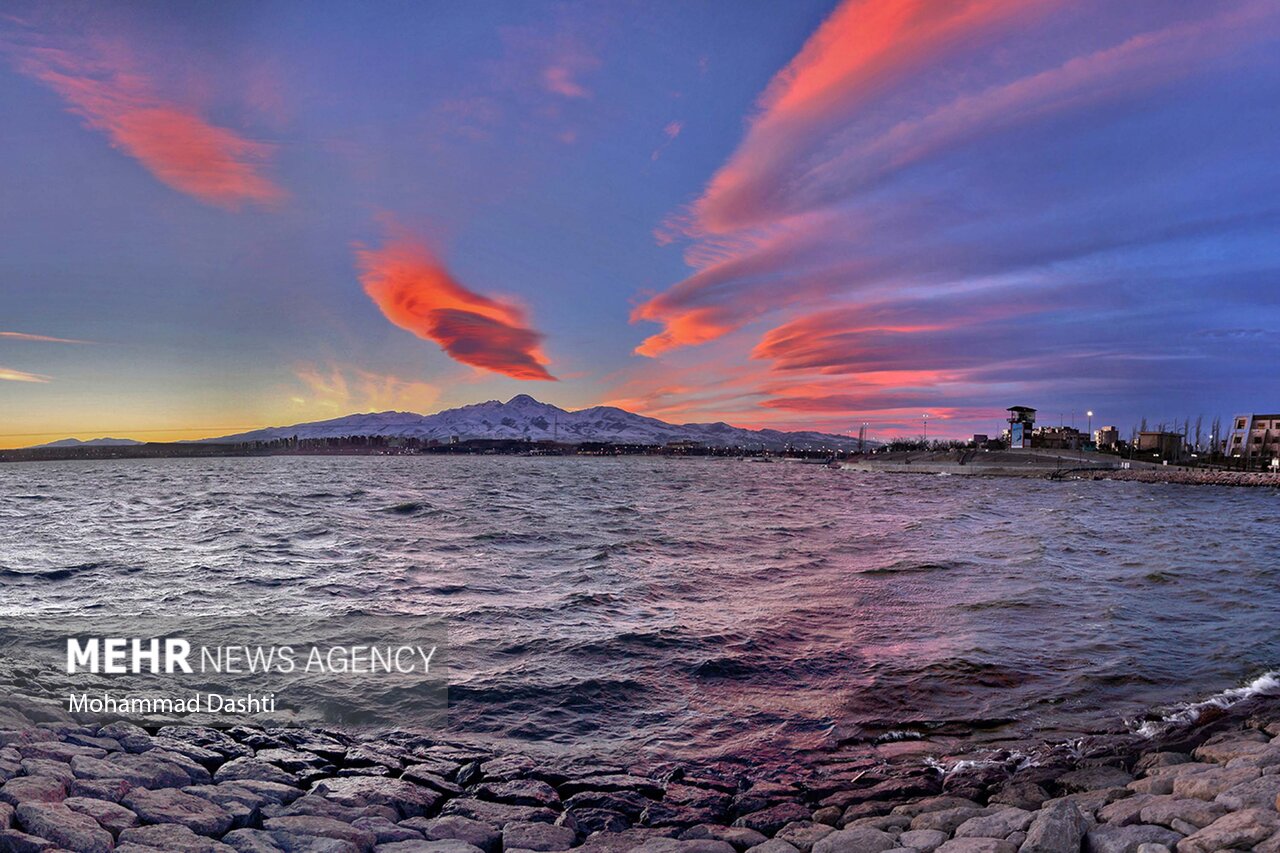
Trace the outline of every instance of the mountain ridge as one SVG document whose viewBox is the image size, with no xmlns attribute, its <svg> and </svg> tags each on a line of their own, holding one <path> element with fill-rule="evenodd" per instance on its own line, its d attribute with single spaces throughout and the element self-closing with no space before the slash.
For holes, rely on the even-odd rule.
<svg viewBox="0 0 1280 853">
<path fill-rule="evenodd" d="M 726 447 L 739 446 L 780 450 L 788 447 L 815 449 L 824 447 L 849 449 L 857 446 L 857 438 L 811 431 L 750 430 L 722 422 L 674 424 L 608 405 L 569 411 L 521 393 L 507 401 L 489 400 L 428 414 L 395 411 L 355 413 L 330 419 L 262 429 L 200 440 L 199 443 L 232 443 L 300 438 L 337 438 L 357 435 L 410 438 L 441 441 L 485 439 L 663 445 L 681 441 L 693 441 L 707 446 Z"/>
</svg>

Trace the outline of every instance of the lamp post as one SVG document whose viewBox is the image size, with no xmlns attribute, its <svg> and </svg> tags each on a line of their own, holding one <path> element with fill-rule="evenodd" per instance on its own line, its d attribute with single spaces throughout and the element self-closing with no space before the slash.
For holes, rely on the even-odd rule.
<svg viewBox="0 0 1280 853">
<path fill-rule="evenodd" d="M 922 415 L 923 423 L 923 439 L 926 445 L 925 450 L 928 451 L 927 436 L 927 426 L 929 414 L 925 413 Z"/>
<path fill-rule="evenodd" d="M 1088 425 L 1088 439 L 1091 443 L 1093 441 L 1093 437 L 1091 425 L 1091 420 L 1094 414 L 1092 410 L 1087 411 Z"/>
</svg>

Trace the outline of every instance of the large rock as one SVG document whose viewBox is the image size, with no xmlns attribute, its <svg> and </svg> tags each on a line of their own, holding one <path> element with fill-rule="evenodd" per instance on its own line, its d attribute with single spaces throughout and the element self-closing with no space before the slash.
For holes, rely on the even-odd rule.
<svg viewBox="0 0 1280 853">
<path fill-rule="evenodd" d="M 448 801 L 443 810 L 443 815 L 458 815 L 482 822 L 498 828 L 514 821 L 555 823 L 557 813 L 547 808 L 531 806 L 520 806 L 470 798 L 461 798 Z"/>
<path fill-rule="evenodd" d="M 1153 797 L 1140 811 L 1140 821 L 1147 824 L 1157 824 L 1171 828 L 1175 820 L 1194 825 L 1197 829 L 1211 824 L 1227 812 L 1227 808 L 1221 805 L 1194 798 L 1181 799 L 1172 797 Z"/>
<path fill-rule="evenodd" d="M 79 797 L 71 797 L 63 801 L 65 805 L 75 811 L 91 817 L 116 838 L 122 830 L 138 825 L 139 819 L 133 811 L 116 803 L 105 800 Z"/>
<path fill-rule="evenodd" d="M 143 822 L 157 824 L 179 824 L 200 835 L 219 836 L 232 829 L 233 819 L 228 811 L 210 800 L 174 789 L 153 790 L 136 787 L 122 798 L 122 804 L 135 812 Z"/>
<path fill-rule="evenodd" d="M 733 846 L 735 850 L 742 851 L 765 843 L 768 839 L 762 834 L 747 827 L 727 827 L 716 824 L 701 824 L 685 829 L 679 834 L 679 838 L 687 840 L 704 839 L 723 841 Z"/>
<path fill-rule="evenodd" d="M 1017 853 L 1017 845 L 1003 839 L 983 838 L 958 838 L 946 842 L 936 849 L 936 853 Z"/>
<path fill-rule="evenodd" d="M 1191 797 L 1206 800 L 1214 800 L 1221 792 L 1259 777 L 1260 771 L 1255 768 L 1239 768 L 1233 769 L 1215 768 L 1194 773 L 1181 774 L 1175 779 L 1172 792 L 1176 796 L 1182 798 Z"/>
<path fill-rule="evenodd" d="M 62 782 L 56 779 L 47 777 L 16 777 L 6 782 L 0 789 L 0 801 L 16 806 L 26 802 L 60 802 L 65 798 L 66 790 Z"/>
<path fill-rule="evenodd" d="M 1280 813 L 1272 809 L 1260 809 L 1254 808 L 1230 813 L 1177 843 L 1177 853 L 1208 853 L 1235 848 L 1248 848 L 1269 838 L 1280 831 Z"/>
<path fill-rule="evenodd" d="M 809 821 L 796 821 L 786 825 L 774 837 L 790 844 L 803 853 L 809 853 L 815 843 L 835 831 L 833 827 Z"/>
<path fill-rule="evenodd" d="M 546 807 L 560 809 L 560 798 L 555 788 L 545 782 L 534 779 L 523 779 L 504 782 L 493 782 L 481 784 L 474 789 L 473 795 L 479 798 L 517 805 Z M 455 793 L 461 793 L 457 786 L 451 786 Z"/>
<path fill-rule="evenodd" d="M 255 758 L 238 758 L 221 765 L 213 775 L 213 780 L 219 783 L 224 782 L 245 780 L 270 782 L 293 786 L 298 784 L 298 776 L 268 762 Z"/>
<path fill-rule="evenodd" d="M 47 839 L 60 847 L 80 853 L 108 853 L 114 848 L 114 840 L 111 833 L 102 827 L 93 818 L 75 811 L 60 803 L 26 802 L 17 806 L 16 815 L 18 826 L 27 833 Z"/>
<path fill-rule="evenodd" d="M 1036 814 L 1027 832 L 1027 836 L 1020 848 L 1020 853 L 1079 853 L 1087 827 L 1084 816 L 1074 802 L 1063 800 L 1051 801 Z"/>
<path fill-rule="evenodd" d="M 399 841 L 421 839 L 423 834 L 409 827 L 396 824 L 384 817 L 362 817 L 352 821 L 350 825 L 372 832 L 379 844 Z"/>
<path fill-rule="evenodd" d="M 443 797 L 440 793 L 402 780 L 382 777 L 349 777 L 322 780 L 313 787 L 313 791 L 321 796 L 342 805 L 357 806 L 381 805 L 396 809 L 402 818 L 420 816 L 430 812 Z"/>
<path fill-rule="evenodd" d="M 1201 761 L 1224 764 L 1235 758 L 1251 755 L 1266 750 L 1269 740 L 1262 732 L 1250 731 L 1231 731 L 1212 737 L 1193 751 L 1193 756 Z"/>
<path fill-rule="evenodd" d="M 897 837 L 897 843 L 903 847 L 916 850 L 920 853 L 931 853 L 948 840 L 947 834 L 938 830 L 907 830 Z"/>
<path fill-rule="evenodd" d="M 972 819 L 986 816 L 990 813 L 987 808 L 962 806 L 961 807 L 925 812 L 912 819 L 911 829 L 934 829 L 946 832 L 950 834 L 955 832 L 958 827 Z"/>
<path fill-rule="evenodd" d="M 1032 812 L 1017 808 L 1006 808 L 973 818 L 962 823 L 955 830 L 955 837 L 1006 838 L 1012 833 L 1025 830 L 1029 827 L 1034 817 Z"/>
<path fill-rule="evenodd" d="M 747 848 L 747 853 L 799 853 L 798 848 L 778 838 L 774 838 L 757 845 Z M 731 848 L 736 851 L 739 848 Z"/>
<path fill-rule="evenodd" d="M 1128 773 L 1118 768 L 1106 766 L 1077 769 L 1061 775 L 1057 780 L 1059 785 L 1069 792 L 1079 792 L 1111 787 L 1122 787 L 1133 781 L 1134 777 Z"/>
<path fill-rule="evenodd" d="M 496 853 L 500 848 L 502 833 L 487 823 L 458 815 L 451 815 L 432 819 L 417 817 L 402 821 L 401 826 L 407 827 L 421 833 L 426 840 L 434 841 L 451 839 L 463 841 L 470 844 L 486 853 Z"/>
<path fill-rule="evenodd" d="M 356 847 L 362 853 L 368 853 L 378 841 L 376 835 L 369 831 L 331 818 L 315 816 L 288 816 L 269 819 L 263 822 L 263 828 L 272 834 L 281 833 L 311 837 L 334 839 L 348 842 Z"/>
<path fill-rule="evenodd" d="M 94 780 L 123 779 L 134 786 L 156 789 L 168 787 L 179 787 L 209 781 L 207 771 L 202 778 L 194 778 L 183 765 L 167 758 L 153 756 L 148 753 L 135 754 L 114 754 L 105 759 L 97 759 L 86 756 L 77 756 L 71 760 L 71 767 L 77 778 Z"/>
<path fill-rule="evenodd" d="M 1280 796 L 1280 774 L 1265 776 L 1230 787 L 1217 795 L 1214 801 L 1227 809 L 1234 811 L 1247 808 L 1263 808 L 1274 806 Z"/>
<path fill-rule="evenodd" d="M 505 825 L 502 831 L 503 850 L 558 851 L 570 850 L 576 840 L 577 833 L 569 827 L 537 822 L 513 822 Z"/>
<path fill-rule="evenodd" d="M 649 797 L 658 798 L 663 794 L 662 786 L 650 779 L 622 774 L 605 774 L 568 780 L 560 785 L 559 789 L 562 796 L 570 796 L 581 791 L 633 791 Z"/>
<path fill-rule="evenodd" d="M 1140 844 L 1149 843 L 1171 846 L 1175 844 L 1182 838 L 1181 834 L 1163 826 L 1135 824 L 1121 827 L 1113 826 L 1096 827 L 1088 832 L 1086 842 L 1087 853 L 1134 853 Z"/>
<path fill-rule="evenodd" d="M 743 816 L 734 821 L 733 825 L 750 828 L 767 835 L 771 835 L 775 833 L 788 823 L 795 821 L 809 821 L 812 817 L 811 812 L 801 804 L 794 802 L 784 802 Z"/>
<path fill-rule="evenodd" d="M 185 827 L 173 824 L 162 824 L 129 828 L 121 832 L 117 850 L 122 850 L 126 845 L 130 845 L 173 853 L 236 853 L 234 848 L 209 838 L 197 835 Z"/>
<path fill-rule="evenodd" d="M 45 839 L 25 833 L 15 829 L 0 829 L 0 851 L 7 853 L 43 853 L 47 851 L 54 851 L 58 848 L 54 843 Z"/>
<path fill-rule="evenodd" d="M 811 853 L 882 853 L 897 846 L 892 836 L 882 831 L 868 827 L 857 827 L 835 831 L 814 844 Z"/>
</svg>

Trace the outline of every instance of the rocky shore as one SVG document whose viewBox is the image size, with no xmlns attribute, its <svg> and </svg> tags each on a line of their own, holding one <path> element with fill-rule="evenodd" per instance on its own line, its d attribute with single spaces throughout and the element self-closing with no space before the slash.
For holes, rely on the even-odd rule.
<svg viewBox="0 0 1280 853">
<path fill-rule="evenodd" d="M 725 763 L 693 766 L 657 762 L 628 765 L 573 760 L 553 761 L 395 732 L 369 737 L 328 730 L 237 727 L 226 731 L 183 725 L 144 729 L 130 723 L 82 724 L 59 712 L 0 708 L 0 853 L 56 850 L 137 853 L 277 853 L 281 851 L 486 853 L 566 850 L 713 853 L 910 853 L 1204 853 L 1240 850 L 1280 853 L 1280 698 L 1256 697 L 1147 738 L 1122 732 L 1043 747 L 1029 755 L 989 750 L 981 755 L 897 762 L 848 753 L 782 770 Z"/>
<path fill-rule="evenodd" d="M 1073 471 L 1065 475 L 1065 478 L 1083 480 L 1114 480 L 1156 483 L 1171 483 L 1187 485 L 1208 485 L 1280 488 L 1280 474 L 1264 472 L 1255 472 L 1179 469 L 1148 468 L 1142 469 L 1083 471 Z"/>
</svg>

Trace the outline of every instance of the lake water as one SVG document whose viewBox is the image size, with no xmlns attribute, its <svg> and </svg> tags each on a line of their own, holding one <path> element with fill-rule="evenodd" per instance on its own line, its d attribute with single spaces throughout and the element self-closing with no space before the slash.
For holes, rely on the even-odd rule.
<svg viewBox="0 0 1280 853">
<path fill-rule="evenodd" d="M 963 737 L 1046 737 L 1093 730 L 1249 683 L 1280 665 L 1280 494 L 1276 490 L 862 474 L 810 466 L 713 460 L 471 457 L 301 457 L 20 464 L 0 466 L 0 626 L 41 614 L 108 617 L 166 612 L 229 617 L 274 611 L 442 617 L 449 629 L 451 728 L 464 734 L 610 753 L 654 751 L 688 757 L 812 748 L 906 732 Z"/>
</svg>

